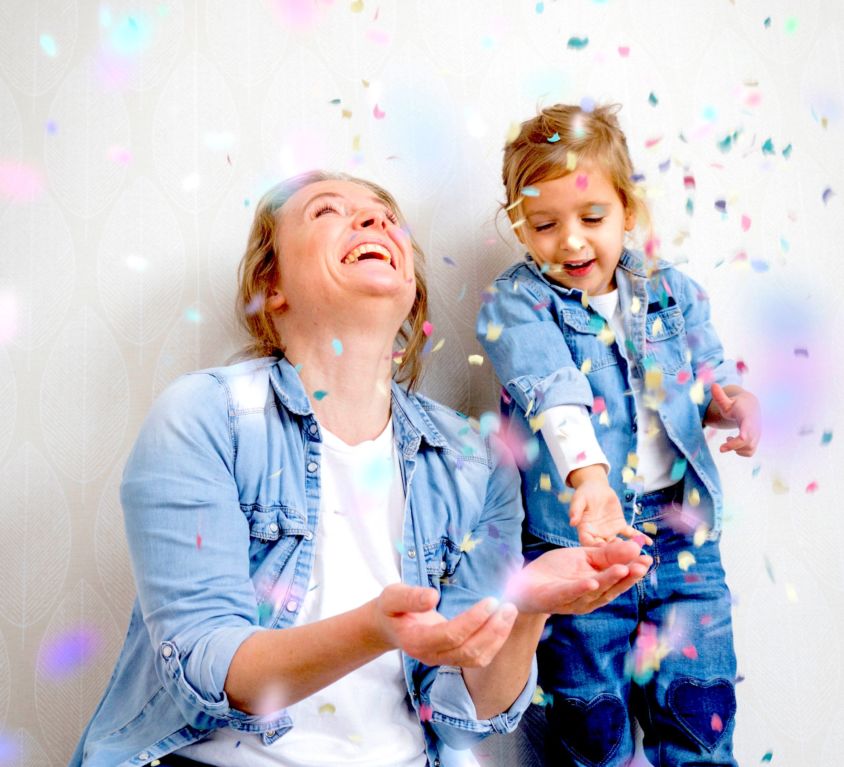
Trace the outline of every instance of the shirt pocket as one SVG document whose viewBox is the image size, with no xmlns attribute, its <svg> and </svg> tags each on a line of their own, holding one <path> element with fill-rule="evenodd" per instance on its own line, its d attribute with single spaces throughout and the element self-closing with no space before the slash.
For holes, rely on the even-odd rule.
<svg viewBox="0 0 844 767">
<path fill-rule="evenodd" d="M 671 306 L 663 310 L 646 315 L 646 356 L 661 369 L 663 373 L 676 374 L 686 363 L 686 348 L 684 319 L 681 310 L 675 306 Z"/>
<path fill-rule="evenodd" d="M 443 537 L 424 545 L 424 554 L 426 571 L 430 585 L 436 588 L 448 583 L 458 568 L 462 555 L 461 546 L 447 537 Z"/>
<path fill-rule="evenodd" d="M 613 365 L 618 364 L 613 348 L 614 337 L 607 323 L 601 316 L 578 305 L 564 305 L 561 310 L 562 330 L 575 365 L 585 374 Z"/>
<path fill-rule="evenodd" d="M 302 538 L 311 535 L 307 526 L 305 514 L 285 505 L 269 505 L 252 504 L 240 506 L 248 521 L 250 539 L 249 543 L 250 565 L 252 574 L 259 567 L 265 569 L 270 563 L 273 571 L 281 572 Z"/>
</svg>

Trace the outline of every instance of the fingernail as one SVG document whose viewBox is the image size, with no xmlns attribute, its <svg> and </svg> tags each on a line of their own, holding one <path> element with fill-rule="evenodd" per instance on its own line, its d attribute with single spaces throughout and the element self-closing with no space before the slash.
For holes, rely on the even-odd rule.
<svg viewBox="0 0 844 767">
<path fill-rule="evenodd" d="M 499 600 L 494 597 L 489 597 L 484 600 L 484 608 L 489 615 L 495 612 L 499 605 Z"/>
<path fill-rule="evenodd" d="M 509 622 L 515 618 L 517 613 L 517 608 L 513 603 L 505 602 L 498 608 L 498 618 L 503 622 Z"/>
</svg>

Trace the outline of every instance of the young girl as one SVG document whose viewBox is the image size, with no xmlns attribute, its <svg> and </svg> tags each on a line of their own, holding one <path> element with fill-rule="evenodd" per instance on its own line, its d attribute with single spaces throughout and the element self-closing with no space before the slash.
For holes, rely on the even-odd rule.
<svg viewBox="0 0 844 767">
<path fill-rule="evenodd" d="M 540 683 L 548 702 L 548 762 L 557 765 L 627 765 L 634 752 L 633 716 L 642 724 L 646 754 L 654 765 L 736 765 L 732 755 L 736 668 L 731 629 L 730 598 L 719 556 L 722 498 L 718 475 L 702 427 L 739 428 L 719 449 L 752 456 L 760 434 L 757 398 L 739 386 L 735 363 L 724 360 L 722 347 L 710 322 L 708 298 L 694 281 L 653 255 L 655 239 L 649 238 L 645 254 L 625 248 L 626 234 L 648 219 L 646 206 L 634 187 L 632 162 L 613 107 L 586 109 L 557 104 L 522 124 L 517 138 L 505 148 L 503 168 L 507 214 L 528 256 L 496 278 L 480 312 L 476 332 L 506 390 L 504 407 L 511 427 L 533 448 L 524 452 L 537 457 L 522 462 L 522 486 L 526 507 L 524 539 L 527 558 L 553 548 L 608 542 L 619 535 L 644 541 L 655 562 L 647 579 L 609 605 L 588 615 L 552 616 L 539 651 Z"/>
</svg>

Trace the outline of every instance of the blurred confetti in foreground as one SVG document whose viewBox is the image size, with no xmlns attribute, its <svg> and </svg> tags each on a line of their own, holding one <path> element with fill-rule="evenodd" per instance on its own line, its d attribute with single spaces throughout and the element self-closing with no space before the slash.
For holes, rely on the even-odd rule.
<svg viewBox="0 0 844 767">
<path fill-rule="evenodd" d="M 43 181 L 41 173 L 36 169 L 21 163 L 10 161 L 0 161 L 0 197 L 17 202 L 30 202 L 36 199 L 43 190 Z"/>
<path fill-rule="evenodd" d="M 82 626 L 69 630 L 43 643 L 39 656 L 38 665 L 39 674 L 53 680 L 58 680 L 66 677 L 85 667 L 93 661 L 100 651 L 102 642 L 99 631 L 93 627 Z"/>
</svg>

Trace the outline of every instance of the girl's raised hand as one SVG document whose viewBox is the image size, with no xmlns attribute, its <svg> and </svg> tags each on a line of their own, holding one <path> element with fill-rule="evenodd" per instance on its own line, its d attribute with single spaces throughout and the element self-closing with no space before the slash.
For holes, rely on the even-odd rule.
<svg viewBox="0 0 844 767">
<path fill-rule="evenodd" d="M 733 450 L 742 457 L 750 457 L 755 453 L 761 434 L 761 415 L 758 400 L 753 394 L 739 387 L 732 388 L 729 394 L 718 383 L 713 383 L 711 388 L 713 401 L 720 412 L 721 425 L 738 427 L 739 432 L 737 436 L 728 437 L 719 449 L 722 454 Z"/>
</svg>

